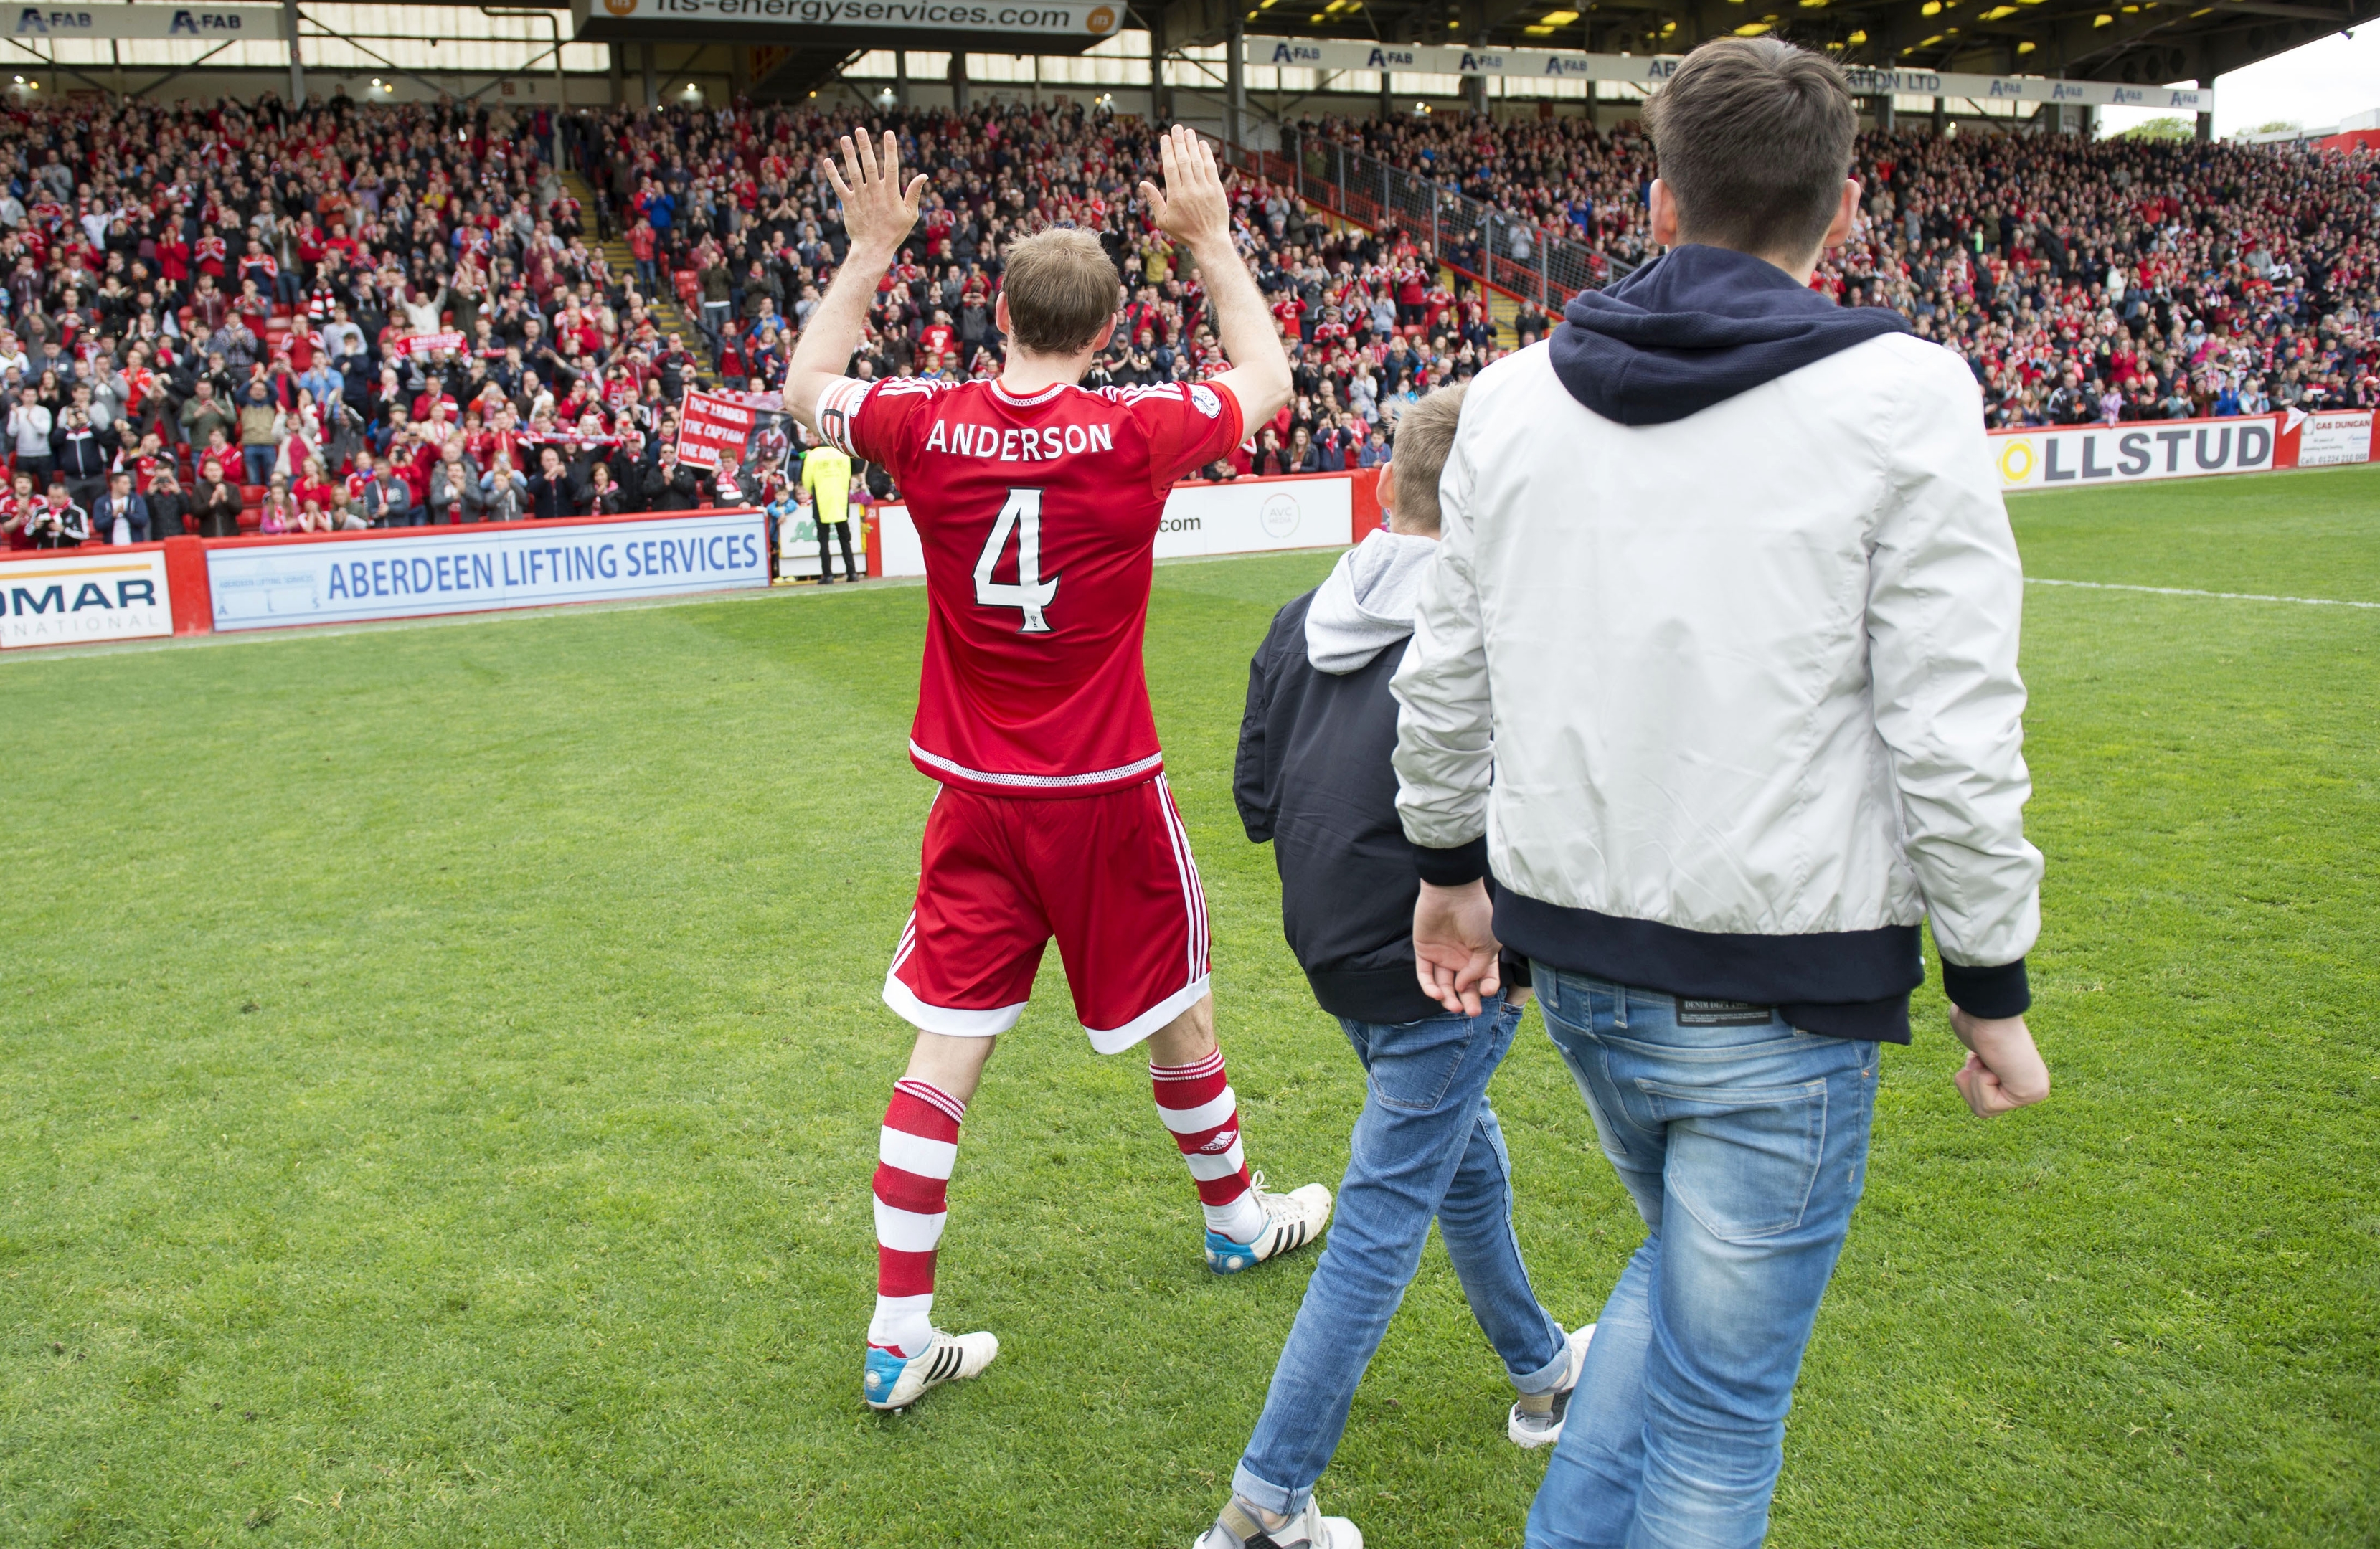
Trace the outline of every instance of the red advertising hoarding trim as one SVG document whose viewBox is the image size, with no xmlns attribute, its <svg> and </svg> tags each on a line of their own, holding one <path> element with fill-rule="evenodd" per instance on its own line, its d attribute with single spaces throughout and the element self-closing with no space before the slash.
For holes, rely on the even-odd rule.
<svg viewBox="0 0 2380 1549">
<path fill-rule="evenodd" d="M 423 526 L 375 528 L 361 531 L 310 534 L 258 535 L 200 540 L 208 551 L 298 543 L 370 541 L 436 535 L 528 529 L 543 529 L 735 514 L 759 511 L 758 507 L 744 505 L 683 511 L 651 512 L 602 516 L 565 517 L 498 523 L 434 524 Z"/>
<path fill-rule="evenodd" d="M 205 559 L 205 541 L 193 536 L 175 536 L 163 540 L 173 633 L 176 636 L 212 633 L 212 597 Z"/>
</svg>

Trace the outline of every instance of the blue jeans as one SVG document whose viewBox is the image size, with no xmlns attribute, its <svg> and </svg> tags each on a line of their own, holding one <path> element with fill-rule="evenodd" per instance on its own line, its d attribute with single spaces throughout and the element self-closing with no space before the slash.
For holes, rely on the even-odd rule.
<svg viewBox="0 0 2380 1549">
<path fill-rule="evenodd" d="M 1545 1392 L 1568 1374 L 1564 1332 L 1536 1301 L 1512 1228 L 1509 1157 L 1485 1091 L 1521 1023 L 1522 1006 L 1498 1001 L 1475 1018 L 1447 1013 L 1400 1025 L 1341 1021 L 1368 1074 L 1366 1100 L 1353 1131 L 1350 1160 L 1328 1240 L 1275 1372 L 1260 1419 L 1233 1479 L 1234 1493 L 1277 1514 L 1301 1511 L 1340 1442 L 1355 1388 L 1415 1272 L 1433 1216 L 1474 1313 L 1519 1392 Z"/>
<path fill-rule="evenodd" d="M 1632 1194 L 1648 1230 L 1605 1305 L 1562 1434 L 1527 1522 L 1528 1549 L 1734 1549 L 1761 1543 L 1781 1459 L 1784 1422 L 1808 1337 L 1863 1185 L 1878 1068 L 1877 1045 L 1800 1033 L 1767 1008 L 1696 1000 L 1556 973 L 1540 965 L 1533 972 L 1550 1035 L 1579 1083 L 1609 1161 Z"/>
</svg>

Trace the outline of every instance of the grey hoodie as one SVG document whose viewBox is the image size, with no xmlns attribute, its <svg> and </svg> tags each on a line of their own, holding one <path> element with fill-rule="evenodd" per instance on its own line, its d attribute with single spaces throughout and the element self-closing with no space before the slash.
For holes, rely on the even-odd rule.
<svg viewBox="0 0 2380 1549">
<path fill-rule="evenodd" d="M 1411 635 L 1419 581 L 1438 550 L 1438 540 L 1431 537 L 1393 533 L 1380 528 L 1343 555 L 1315 594 L 1305 623 L 1308 660 L 1315 670 L 1336 675 L 1357 671 L 1382 649 Z"/>
</svg>

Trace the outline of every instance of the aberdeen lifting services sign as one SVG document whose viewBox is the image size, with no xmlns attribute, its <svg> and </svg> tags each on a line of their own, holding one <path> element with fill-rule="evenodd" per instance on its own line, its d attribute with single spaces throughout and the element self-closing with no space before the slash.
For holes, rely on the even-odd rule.
<svg viewBox="0 0 2380 1549">
<path fill-rule="evenodd" d="M 227 631 L 421 616 L 768 586 L 765 516 L 754 510 L 691 514 L 679 517 L 594 519 L 417 529 L 210 547 L 206 557 L 215 630 Z"/>
</svg>

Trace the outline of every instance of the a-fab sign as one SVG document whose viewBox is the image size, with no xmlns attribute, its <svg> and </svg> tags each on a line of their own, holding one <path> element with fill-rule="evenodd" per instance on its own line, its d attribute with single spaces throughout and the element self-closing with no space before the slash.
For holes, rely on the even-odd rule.
<svg viewBox="0 0 2380 1549">
<path fill-rule="evenodd" d="M 232 6 L 111 5 L 81 6 L 12 6 L 6 11 L 9 32 L 18 39 L 70 37 L 141 40 L 244 39 L 272 40 L 282 36 L 282 15 L 277 7 Z"/>
</svg>

